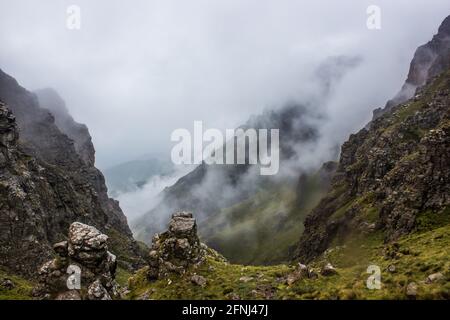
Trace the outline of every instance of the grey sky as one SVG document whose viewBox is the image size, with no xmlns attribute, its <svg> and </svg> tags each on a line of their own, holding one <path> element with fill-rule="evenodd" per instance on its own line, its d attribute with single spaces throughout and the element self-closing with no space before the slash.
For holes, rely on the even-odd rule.
<svg viewBox="0 0 450 320">
<path fill-rule="evenodd" d="M 0 68 L 14 77 L 29 90 L 52 86 L 62 95 L 75 119 L 88 125 L 95 143 L 98 165 L 102 168 L 153 152 L 169 152 L 171 131 L 181 127 L 192 128 L 193 120 L 203 120 L 207 127 L 232 128 L 246 121 L 249 116 L 265 109 L 279 106 L 288 100 L 296 100 L 313 89 L 307 83 L 312 69 L 328 56 L 344 54 L 363 56 L 363 64 L 343 80 L 328 108 L 332 123 L 326 131 L 338 142 L 363 125 L 370 117 L 371 111 L 394 95 L 404 81 L 412 55 L 417 46 L 429 40 L 445 17 L 450 14 L 450 2 L 446 0 L 321 1 L 257 0 L 177 0 L 144 1 L 78 0 L 64 1 L 0 0 Z M 380 5 L 382 12 L 382 30 L 372 32 L 366 28 L 366 8 L 371 4 Z M 66 7 L 72 3 L 81 7 L 81 31 L 71 31 L 66 28 Z"/>
</svg>

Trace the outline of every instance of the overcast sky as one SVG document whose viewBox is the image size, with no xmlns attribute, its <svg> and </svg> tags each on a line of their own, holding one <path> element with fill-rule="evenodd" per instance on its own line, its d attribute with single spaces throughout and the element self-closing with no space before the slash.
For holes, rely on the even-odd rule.
<svg viewBox="0 0 450 320">
<path fill-rule="evenodd" d="M 396 93 L 405 79 L 411 58 L 417 46 L 431 39 L 443 19 L 450 14 L 450 0 L 386 0 L 382 1 L 346 0 L 313 1 L 263 0 L 148 0 L 121 1 L 101 0 L 43 1 L 0 0 L 0 68 L 15 77 L 22 85 L 31 90 L 52 86 L 60 93 L 76 120 L 87 124 L 92 134 L 97 152 L 97 165 L 103 168 L 153 152 L 170 152 L 170 133 L 177 128 L 192 128 L 194 120 L 203 120 L 206 127 L 232 128 L 246 121 L 249 116 L 268 108 L 275 108 L 290 100 L 300 100 L 309 89 L 308 80 L 314 67 L 327 57 L 338 55 L 362 56 L 362 65 L 344 80 L 329 108 L 329 113 L 335 120 L 333 136 L 338 142 L 359 128 L 371 117 L 371 111 Z M 371 3 L 381 7 L 381 30 L 368 30 L 366 26 L 366 9 Z M 66 29 L 67 7 L 73 3 L 81 8 L 81 30 Z"/>
</svg>

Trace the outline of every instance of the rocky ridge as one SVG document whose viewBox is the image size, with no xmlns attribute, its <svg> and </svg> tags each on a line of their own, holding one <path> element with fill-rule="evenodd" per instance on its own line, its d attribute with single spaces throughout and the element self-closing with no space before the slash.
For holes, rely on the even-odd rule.
<svg viewBox="0 0 450 320">
<path fill-rule="evenodd" d="M 450 55 L 450 15 L 442 23 L 438 30 L 438 33 L 427 43 L 421 46 L 417 49 L 411 62 L 409 72 L 406 81 L 397 95 L 387 103 L 385 107 L 374 110 L 374 119 L 389 111 L 395 106 L 405 102 L 414 97 L 416 90 L 426 84 L 428 80 L 433 78 L 440 74 L 441 72 L 450 68 L 450 59 L 448 58 Z"/>
<path fill-rule="evenodd" d="M 342 147 L 338 168 L 333 180 L 332 188 L 327 195 L 305 220 L 305 231 L 301 237 L 294 257 L 303 261 L 309 261 L 324 252 L 331 244 L 338 244 L 358 234 L 364 234 L 378 231 L 382 232 L 386 241 L 392 241 L 421 227 L 424 220 L 446 221 L 448 214 L 450 187 L 450 140 L 449 136 L 450 72 L 446 67 L 450 66 L 449 42 L 450 18 L 447 18 L 439 29 L 439 32 L 427 46 L 433 46 L 436 50 L 427 72 L 426 85 L 420 86 L 425 80 L 417 75 L 418 70 L 423 68 L 418 63 L 423 60 L 418 58 L 425 49 L 421 47 L 413 60 L 408 81 L 414 81 L 418 86 L 414 97 L 404 102 L 388 108 L 385 112 L 374 119 L 367 127 L 352 135 Z"/>
</svg>

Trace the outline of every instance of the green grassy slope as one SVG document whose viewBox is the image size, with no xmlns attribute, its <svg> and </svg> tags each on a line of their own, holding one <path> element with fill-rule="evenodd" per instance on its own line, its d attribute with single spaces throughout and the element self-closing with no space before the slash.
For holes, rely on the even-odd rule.
<svg viewBox="0 0 450 320">
<path fill-rule="evenodd" d="M 35 284 L 30 281 L 26 280 L 19 276 L 14 275 L 3 268 L 0 268 L 0 300 L 28 300 L 32 299 L 32 289 Z M 10 280 L 14 286 L 11 289 L 3 285 L 5 280 Z"/>
<path fill-rule="evenodd" d="M 285 279 L 294 270 L 293 266 L 284 265 L 268 266 L 246 266 L 226 263 L 215 255 L 210 255 L 205 263 L 199 267 L 190 269 L 184 276 L 175 275 L 163 280 L 148 282 L 145 277 L 146 269 L 142 269 L 129 280 L 129 299 L 229 299 L 238 297 L 244 299 L 407 299 L 406 288 L 411 281 L 417 284 L 417 299 L 450 299 L 450 252 L 445 249 L 450 247 L 450 223 L 438 228 L 419 230 L 402 238 L 394 244 L 385 245 L 382 240 L 382 233 L 376 233 L 356 238 L 343 245 L 331 248 L 309 265 L 318 271 L 325 263 L 330 262 L 336 267 L 338 274 L 330 277 L 321 276 L 317 279 L 306 279 L 300 280 L 291 285 L 287 285 Z M 365 284 L 370 274 L 366 272 L 369 265 L 378 265 L 381 271 L 381 289 L 369 290 Z M 189 278 L 195 273 L 206 278 L 207 283 L 204 288 L 192 283 Z M 437 282 L 427 283 L 426 279 L 429 275 L 439 272 L 445 276 Z"/>
<path fill-rule="evenodd" d="M 199 224 L 199 233 L 202 241 L 218 251 L 231 261 L 236 263 L 258 265 L 277 264 L 288 261 L 289 251 L 290 246 L 296 242 L 303 231 L 303 219 L 318 202 L 325 193 L 325 189 L 319 184 L 316 174 L 307 178 L 305 191 L 302 195 L 302 205 L 298 207 L 298 199 L 296 185 L 289 183 L 285 183 L 268 186 L 249 199 L 231 207 L 224 209 L 218 214 Z"/>
</svg>

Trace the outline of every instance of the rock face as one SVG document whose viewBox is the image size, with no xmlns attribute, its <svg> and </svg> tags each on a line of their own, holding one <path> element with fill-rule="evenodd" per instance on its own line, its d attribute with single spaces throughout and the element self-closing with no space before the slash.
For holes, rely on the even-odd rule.
<svg viewBox="0 0 450 320">
<path fill-rule="evenodd" d="M 118 289 L 118 285 L 115 280 L 115 275 L 117 264 L 116 257 L 108 251 L 107 242 L 108 236 L 102 233 L 95 228 L 78 222 L 71 224 L 69 230 L 68 241 L 61 242 L 54 245 L 54 250 L 58 257 L 45 263 L 39 270 L 39 282 L 40 284 L 36 290 L 36 294 L 44 298 L 50 299 L 67 300 L 81 299 L 98 300 L 110 300 L 119 296 Z"/>
<path fill-rule="evenodd" d="M 412 61 L 411 62 L 408 76 L 405 83 L 398 94 L 393 99 L 389 101 L 383 109 L 378 109 L 374 111 L 374 119 L 389 111 L 395 106 L 405 102 L 413 97 L 417 89 L 426 84 L 427 80 L 432 78 L 438 75 L 450 67 L 450 15 L 443 22 L 439 28 L 438 32 L 431 41 L 419 47 L 416 51 Z"/>
<path fill-rule="evenodd" d="M 79 221 L 92 225 L 110 236 L 110 245 L 118 255 L 118 260 L 123 262 L 125 267 L 141 264 L 140 253 L 129 228 L 126 219 L 117 202 L 108 198 L 104 178 L 100 171 L 93 166 L 94 153 L 92 149 L 87 160 L 78 153 L 74 141 L 59 128 L 55 122 L 55 117 L 46 109 L 41 108 L 35 95 L 18 85 L 17 81 L 0 70 L 0 101 L 3 101 L 0 114 L 1 135 L 0 176 L 0 265 L 27 276 L 36 277 L 35 269 L 50 257 L 52 244 L 65 240 L 67 230 L 72 222 Z"/>
<path fill-rule="evenodd" d="M 77 123 L 70 114 L 63 100 L 54 89 L 46 88 L 34 92 L 38 98 L 39 104 L 42 108 L 48 109 L 54 117 L 56 126 L 74 142 L 75 150 L 80 157 L 87 166 L 94 166 L 95 162 L 95 151 L 90 134 L 86 125 Z"/>
<path fill-rule="evenodd" d="M 153 238 L 150 254 L 148 278 L 153 280 L 167 277 L 169 273 L 174 272 L 182 274 L 186 271 L 189 266 L 196 264 L 201 263 L 204 257 L 205 251 L 205 247 L 200 242 L 197 233 L 196 221 L 193 217 L 192 213 L 182 212 L 174 213 L 168 227 L 168 231 L 160 234 L 156 234 Z"/>
<path fill-rule="evenodd" d="M 418 221 L 423 215 L 435 222 L 447 218 L 450 199 L 450 72 L 448 67 L 436 77 L 430 78 L 446 66 L 450 66 L 450 55 L 435 57 L 427 73 L 426 85 L 420 87 L 413 98 L 401 104 L 393 106 L 383 114 L 371 122 L 369 126 L 352 135 L 342 147 L 339 164 L 329 193 L 304 221 L 305 229 L 293 257 L 302 261 L 309 261 L 326 250 L 331 243 L 342 242 L 347 238 L 359 233 L 366 233 L 381 230 L 385 233 L 385 241 L 390 241 L 414 230 L 418 225 Z M 431 43 L 438 52 L 447 52 L 442 47 L 448 44 L 449 18 L 447 18 Z M 416 75 L 417 61 L 413 61 L 409 77 L 419 84 L 426 80 Z M 439 66 L 433 67 L 436 62 Z M 419 59 L 416 54 L 415 60 Z"/>
</svg>

